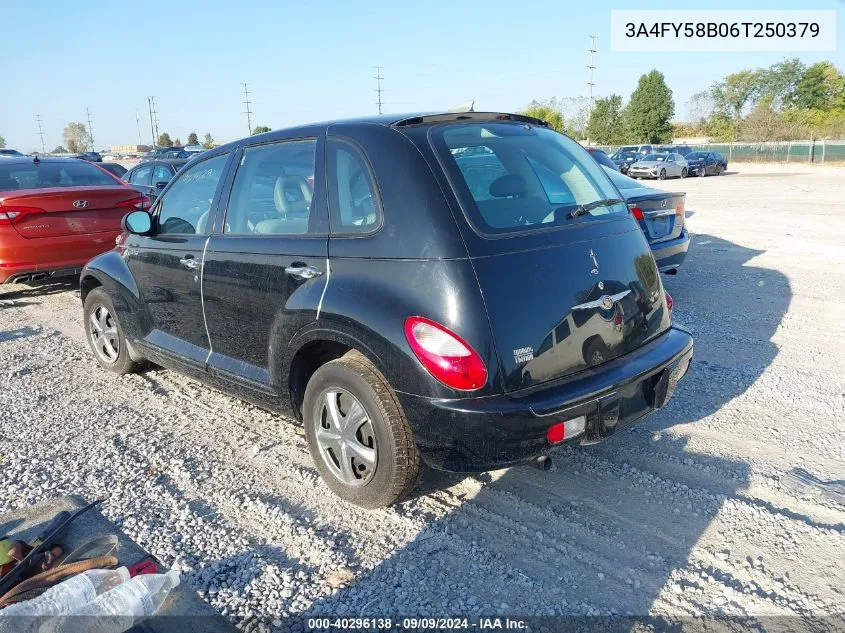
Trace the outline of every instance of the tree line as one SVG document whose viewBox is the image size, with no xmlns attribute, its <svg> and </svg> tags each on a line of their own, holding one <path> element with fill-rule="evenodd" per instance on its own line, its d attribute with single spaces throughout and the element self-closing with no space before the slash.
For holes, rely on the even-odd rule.
<svg viewBox="0 0 845 633">
<path fill-rule="evenodd" d="M 654 70 L 641 76 L 626 105 L 620 95 L 614 94 L 596 100 L 586 117 L 582 112 L 566 118 L 558 100 L 534 101 L 522 112 L 547 121 L 551 127 L 577 138 L 601 144 L 664 143 L 678 137 L 707 137 L 713 141 L 778 141 L 802 138 L 845 138 L 845 75 L 830 62 L 820 62 L 807 67 L 796 57 L 762 68 L 731 73 L 705 90 L 695 94 L 688 102 L 688 113 L 686 122 L 673 122 L 675 107 L 673 94 L 661 72 Z"/>
</svg>

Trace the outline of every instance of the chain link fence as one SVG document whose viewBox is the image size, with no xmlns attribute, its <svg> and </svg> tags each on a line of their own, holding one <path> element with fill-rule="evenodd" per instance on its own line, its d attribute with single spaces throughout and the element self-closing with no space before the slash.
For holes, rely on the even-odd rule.
<svg viewBox="0 0 845 633">
<path fill-rule="evenodd" d="M 812 163 L 845 162 L 845 140 L 797 140 L 784 142 L 742 143 L 718 143 L 689 145 L 696 150 L 720 152 L 730 161 L 749 162 L 779 162 L 783 163 L 796 162 Z M 599 146 L 610 155 L 620 146 Z"/>
</svg>

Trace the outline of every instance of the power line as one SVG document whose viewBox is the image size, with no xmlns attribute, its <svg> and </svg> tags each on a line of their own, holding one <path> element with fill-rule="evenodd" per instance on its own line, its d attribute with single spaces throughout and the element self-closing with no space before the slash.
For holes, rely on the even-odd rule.
<svg viewBox="0 0 845 633">
<path fill-rule="evenodd" d="M 377 86 L 376 90 L 378 97 L 377 106 L 378 104 L 378 113 L 382 115 L 382 108 L 383 104 L 382 99 L 382 95 L 381 80 L 384 78 L 381 73 L 383 69 L 382 66 L 375 66 L 376 74 L 374 78 L 377 82 Z"/>
<path fill-rule="evenodd" d="M 36 120 L 39 133 L 41 140 L 42 149 L 42 153 L 46 153 L 46 150 L 44 140 L 44 136 L 42 126 L 42 122 L 40 114 L 36 114 Z"/>
<path fill-rule="evenodd" d="M 588 118 L 592 111 L 593 107 L 593 88 L 595 84 L 593 80 L 593 73 L 596 68 L 594 60 L 594 56 L 596 52 L 596 47 L 595 45 L 596 35 L 590 35 L 590 47 L 588 50 L 589 54 L 588 71 L 588 82 L 587 82 L 589 93 Z"/>
<path fill-rule="evenodd" d="M 94 142 L 93 135 L 91 118 L 90 111 L 88 107 L 86 107 L 86 112 L 88 124 L 89 137 L 90 143 L 90 148 L 93 153 L 94 150 Z"/>
<path fill-rule="evenodd" d="M 242 82 L 243 87 L 244 91 L 244 100 L 243 102 L 246 108 L 244 113 L 245 113 L 247 117 L 248 127 L 248 134 L 252 135 L 251 116 L 252 112 L 251 112 L 249 107 L 251 103 L 249 100 L 248 85 L 246 82 Z"/>
<path fill-rule="evenodd" d="M 158 129 L 157 120 L 157 113 L 155 109 L 155 96 L 148 96 L 148 102 L 152 141 L 152 146 L 154 150 L 157 146 L 157 127 Z"/>
</svg>

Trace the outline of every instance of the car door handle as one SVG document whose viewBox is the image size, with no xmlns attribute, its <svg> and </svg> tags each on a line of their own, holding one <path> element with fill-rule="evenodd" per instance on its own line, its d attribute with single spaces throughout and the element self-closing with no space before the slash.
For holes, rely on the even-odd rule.
<svg viewBox="0 0 845 633">
<path fill-rule="evenodd" d="M 324 274 L 320 270 L 312 266 L 294 266 L 285 267 L 285 273 L 301 279 L 311 279 Z"/>
<path fill-rule="evenodd" d="M 191 255 L 189 255 L 180 259 L 179 262 L 182 266 L 190 270 L 194 270 L 198 268 L 201 264 Z"/>
</svg>

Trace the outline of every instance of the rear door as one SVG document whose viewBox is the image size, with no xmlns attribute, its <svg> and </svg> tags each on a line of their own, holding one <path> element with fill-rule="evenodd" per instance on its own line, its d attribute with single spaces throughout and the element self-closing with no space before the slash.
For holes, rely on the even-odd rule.
<svg viewBox="0 0 845 633">
<path fill-rule="evenodd" d="M 150 348 L 154 354 L 163 354 L 203 369 L 210 349 L 203 313 L 202 296 L 203 255 L 214 221 L 216 205 L 221 193 L 221 185 L 230 154 L 219 154 L 194 165 L 179 175 L 162 194 L 153 209 L 154 217 L 154 232 L 148 236 L 129 235 L 126 244 L 126 261 L 141 294 L 141 304 L 146 307 L 144 336 L 140 343 Z"/>
<path fill-rule="evenodd" d="M 603 170 L 575 141 L 545 128 L 523 124 L 490 122 L 436 126 L 430 138 L 470 225 L 463 233 L 487 308 L 492 333 L 503 370 L 503 388 L 509 392 L 563 377 L 626 354 L 669 328 L 658 271 L 645 238 L 623 201 L 611 202 L 619 196 Z M 486 155 L 469 169 L 461 165 L 463 154 Z M 607 199 L 606 205 L 576 212 L 579 207 Z M 490 165 L 490 174 L 483 174 L 482 164 Z M 549 173 L 556 180 L 554 188 L 549 183 Z"/>
<path fill-rule="evenodd" d="M 328 233 L 322 136 L 288 140 L 245 147 L 240 155 L 220 232 L 210 238 L 204 261 L 203 294 L 211 348 L 207 369 L 219 377 L 236 381 L 261 391 L 273 392 L 282 387 L 273 383 L 273 372 L 287 343 L 302 326 L 316 319 L 319 301 L 328 279 L 327 247 Z"/>
</svg>

